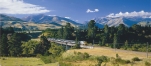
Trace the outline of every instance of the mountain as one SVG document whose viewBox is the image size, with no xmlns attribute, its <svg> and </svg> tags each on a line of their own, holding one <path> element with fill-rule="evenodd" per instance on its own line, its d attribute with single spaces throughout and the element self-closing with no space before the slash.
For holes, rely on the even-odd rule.
<svg viewBox="0 0 151 66">
<path fill-rule="evenodd" d="M 141 22 L 151 22 L 151 18 L 135 17 L 103 17 L 99 18 L 94 18 L 95 22 L 96 20 L 96 24 L 98 27 L 102 27 L 107 24 L 107 25 L 111 27 L 112 26 L 118 26 L 119 24 L 123 24 L 129 27 L 133 25 L 134 24 L 144 24 L 142 23 L 138 23 Z"/>
<path fill-rule="evenodd" d="M 18 18 L 9 16 L 2 14 L 0 14 L 0 21 L 24 21 Z"/>
<path fill-rule="evenodd" d="M 72 26 L 78 26 L 83 24 L 81 24 L 76 22 L 70 19 L 65 18 L 63 17 L 57 16 L 53 16 L 41 14 L 37 15 L 34 15 L 23 18 L 23 20 L 27 21 L 28 22 L 32 22 L 40 24 L 44 23 L 49 24 L 49 23 L 57 25 L 65 25 L 67 21 L 68 22 L 71 23 Z"/>
<path fill-rule="evenodd" d="M 29 16 L 23 19 L 18 19 L 20 18 L 13 17 L 6 15 L 0 14 L 0 26 L 4 27 L 2 28 L 10 27 L 10 26 L 15 28 L 17 29 L 19 28 L 25 30 L 44 30 L 48 28 L 53 29 L 57 29 L 61 28 L 62 25 L 66 25 L 67 22 L 71 23 L 72 26 L 78 26 L 83 25 L 78 23 L 77 23 L 72 20 L 57 16 L 48 16 L 41 14 L 39 15 Z"/>
</svg>

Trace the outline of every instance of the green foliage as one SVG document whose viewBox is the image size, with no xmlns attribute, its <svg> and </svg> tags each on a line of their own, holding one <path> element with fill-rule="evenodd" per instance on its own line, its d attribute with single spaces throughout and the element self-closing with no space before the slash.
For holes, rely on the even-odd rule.
<svg viewBox="0 0 151 66">
<path fill-rule="evenodd" d="M 63 60 L 68 61 L 80 61 L 89 59 L 90 55 L 87 53 L 75 52 L 74 51 L 74 55 L 68 57 Z"/>
<path fill-rule="evenodd" d="M 51 46 L 51 44 L 50 43 L 44 35 L 43 34 L 40 38 L 40 44 L 38 46 L 36 52 L 37 50 L 37 53 L 44 55 L 49 49 Z"/>
<path fill-rule="evenodd" d="M 49 54 L 50 53 L 54 56 L 60 56 L 65 50 L 65 48 L 61 46 L 58 46 L 54 43 L 51 44 L 51 48 L 49 48 L 48 52 L 49 50 Z"/>
<path fill-rule="evenodd" d="M 62 32 L 64 32 L 63 27 L 63 26 L 58 30 L 57 35 L 58 33 L 58 38 L 64 39 L 63 38 L 64 33 Z"/>
<path fill-rule="evenodd" d="M 108 62 L 110 60 L 105 56 L 98 56 L 100 57 L 96 57 L 96 59 L 98 63 L 97 62 L 96 66 L 101 66 L 102 62 Z"/>
<path fill-rule="evenodd" d="M 1 37 L 0 42 L 0 56 L 7 56 L 8 52 L 8 43 L 7 42 L 8 40 L 5 33 L 4 35 L 3 33 L 2 37 L 0 36 Z"/>
<path fill-rule="evenodd" d="M 39 44 L 39 42 L 38 41 L 30 40 L 27 42 L 23 42 L 22 47 L 21 45 L 23 52 L 22 54 L 28 55 L 29 54 L 36 54 L 37 47 Z"/>
<path fill-rule="evenodd" d="M 131 61 L 140 61 L 142 60 L 137 57 L 135 57 L 131 59 L 133 60 Z"/>
<path fill-rule="evenodd" d="M 130 60 L 124 60 L 120 58 L 116 58 L 115 61 L 116 62 L 122 64 L 126 64 L 130 63 Z"/>
<path fill-rule="evenodd" d="M 88 37 L 93 38 L 94 37 L 94 33 L 96 29 L 95 22 L 94 20 L 90 20 L 90 22 L 88 24 L 88 35 L 87 33 Z"/>
<path fill-rule="evenodd" d="M 126 64 L 131 63 L 130 60 L 125 60 L 121 58 L 118 54 L 116 54 L 116 58 L 112 58 L 114 57 L 110 58 L 111 63 L 115 65 L 118 64 Z"/>
<path fill-rule="evenodd" d="M 66 25 L 63 31 L 65 32 L 63 32 L 64 34 L 63 35 L 64 39 L 70 39 L 70 41 L 73 37 L 72 33 L 74 32 L 74 28 L 72 27 L 70 23 L 66 23 Z"/>
<path fill-rule="evenodd" d="M 39 58 L 43 55 L 40 54 L 37 54 L 36 57 Z"/>
<path fill-rule="evenodd" d="M 72 64 L 71 63 L 59 62 L 59 66 L 61 65 L 62 66 L 72 66 Z"/>
<path fill-rule="evenodd" d="M 9 47 L 8 45 L 10 56 L 19 56 L 20 55 L 22 51 L 20 50 L 22 50 L 21 45 L 21 41 L 19 35 L 18 37 L 16 33 L 14 33 L 11 38 L 8 42 Z"/>
<path fill-rule="evenodd" d="M 45 64 L 54 62 L 54 58 L 50 56 L 41 56 L 40 58 Z M 53 60 L 52 61 L 52 59 L 53 59 Z"/>
<path fill-rule="evenodd" d="M 145 66 L 150 66 L 151 64 L 151 63 L 150 63 L 146 61 L 145 62 Z"/>
<path fill-rule="evenodd" d="M 72 48 L 74 49 L 81 49 L 78 39 L 76 37 L 76 41 L 75 39 L 76 43 L 74 47 Z"/>
</svg>

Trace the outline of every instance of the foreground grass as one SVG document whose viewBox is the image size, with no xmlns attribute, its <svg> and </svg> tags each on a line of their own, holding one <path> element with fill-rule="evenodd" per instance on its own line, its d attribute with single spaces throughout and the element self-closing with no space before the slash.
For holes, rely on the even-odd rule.
<svg viewBox="0 0 151 66">
<path fill-rule="evenodd" d="M 113 57 L 115 58 L 117 53 L 122 59 L 129 60 L 131 61 L 131 63 L 125 64 L 119 64 L 117 65 L 112 63 L 111 61 L 107 62 L 103 62 L 102 65 L 103 66 L 133 66 L 131 65 L 136 66 L 145 66 L 145 63 L 146 61 L 151 63 L 151 55 L 149 55 L 149 58 L 146 58 L 146 55 L 144 53 L 140 53 L 129 51 L 123 51 L 119 50 L 118 52 L 118 50 L 116 51 L 112 49 L 108 48 L 96 48 L 92 49 L 75 49 L 69 50 L 64 53 L 63 52 L 63 56 L 62 54 L 63 58 L 66 58 L 70 56 L 74 55 L 74 52 L 80 52 L 84 53 L 85 52 L 91 55 L 91 57 L 85 60 L 77 60 L 67 61 L 69 60 L 62 61 L 60 62 L 64 62 L 68 64 L 72 64 L 68 66 L 95 66 L 97 63 L 97 61 L 92 59 L 94 58 L 92 57 L 98 56 L 102 56 L 102 55 L 106 56 L 110 58 Z M 54 63 L 45 64 L 40 58 L 32 57 L 27 58 L 25 57 L 1 57 L 0 60 L 0 65 L 3 66 L 58 66 L 58 62 Z M 135 58 L 133 57 L 137 57 L 143 60 L 141 61 L 135 61 L 133 64 L 132 62 L 132 58 Z"/>
<path fill-rule="evenodd" d="M 96 56 L 102 56 L 102 55 L 110 57 L 116 57 L 116 54 L 119 54 L 121 58 L 130 60 L 131 59 L 135 57 L 138 57 L 142 59 L 146 58 L 146 52 L 138 52 L 123 50 L 116 50 L 106 47 L 96 47 L 98 48 L 88 49 L 77 49 L 69 50 L 65 53 L 62 55 L 65 57 L 69 55 L 71 55 L 75 52 L 73 51 L 80 52 L 84 53 L 85 52 L 91 55 Z M 151 59 L 151 53 L 149 53 L 148 58 Z"/>
<path fill-rule="evenodd" d="M 116 50 L 109 48 L 95 48 L 93 49 L 74 49 L 66 51 L 62 56 L 64 57 L 62 58 L 66 58 L 70 56 L 74 55 L 74 52 L 80 52 L 84 53 L 85 52 L 89 54 L 94 57 L 97 56 L 102 56 L 102 55 L 106 56 L 110 58 L 112 57 L 116 58 L 116 54 L 118 54 L 122 59 L 126 60 L 130 60 L 131 63 L 123 64 L 117 63 L 119 64 L 113 64 L 113 63 L 112 61 L 105 63 L 104 61 L 101 66 L 146 66 L 145 63 L 146 61 L 150 63 L 151 63 L 151 56 L 150 54 L 148 58 L 146 58 L 146 54 L 142 52 L 124 51 L 126 50 L 118 50 L 114 51 Z M 74 61 L 70 62 L 66 61 L 66 63 L 69 63 L 73 65 L 71 66 L 95 66 L 97 63 L 97 61 L 89 59 L 88 60 L 78 61 Z M 141 61 L 137 61 L 133 62 L 132 59 L 132 58 L 136 57 L 137 57 L 141 59 Z"/>
<path fill-rule="evenodd" d="M 0 60 L 0 65 L 3 66 L 57 66 L 58 64 L 59 63 L 54 63 L 46 64 L 39 58 L 29 57 L 31 58 L 21 57 L 22 58 L 16 57 L 1 57 Z"/>
</svg>

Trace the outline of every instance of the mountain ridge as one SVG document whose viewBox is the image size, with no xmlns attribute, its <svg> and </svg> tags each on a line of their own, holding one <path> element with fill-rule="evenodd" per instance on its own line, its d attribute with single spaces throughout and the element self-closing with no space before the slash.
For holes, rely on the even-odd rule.
<svg viewBox="0 0 151 66">
<path fill-rule="evenodd" d="M 103 25 L 98 27 L 102 27 L 104 25 L 108 25 L 109 27 L 114 26 L 118 26 L 119 24 L 123 24 L 128 27 L 129 27 L 135 24 L 138 24 L 139 22 L 151 22 L 151 19 L 150 18 L 136 17 L 113 17 L 115 18 L 111 17 L 97 17 L 99 18 L 94 18 L 94 20 L 95 20 L 97 25 Z M 140 23 L 140 24 L 141 24 L 142 23 Z M 149 23 L 149 24 L 150 24 L 151 23 Z"/>
</svg>

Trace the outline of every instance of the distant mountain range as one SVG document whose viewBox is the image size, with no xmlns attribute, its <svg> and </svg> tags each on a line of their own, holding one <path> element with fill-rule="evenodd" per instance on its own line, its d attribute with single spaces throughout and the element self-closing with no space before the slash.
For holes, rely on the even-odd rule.
<svg viewBox="0 0 151 66">
<path fill-rule="evenodd" d="M 23 20 L 18 18 L 9 16 L 2 14 L 0 14 L 0 21 L 23 21 Z"/>
<path fill-rule="evenodd" d="M 76 25 L 76 27 L 79 26 L 79 28 L 85 28 L 87 27 L 87 23 L 90 21 L 86 21 L 85 24 L 81 24 L 74 21 L 73 20 L 62 17 L 56 16 L 51 16 L 42 14 L 38 15 L 27 16 L 27 17 L 20 19 L 21 18 L 11 17 L 6 15 L 0 14 L 0 25 L 3 27 L 8 27 L 13 26 L 11 27 L 19 28 L 27 30 L 44 30 L 48 28 L 55 29 L 61 28 L 61 26 L 66 25 L 67 22 L 71 23 L 71 25 L 75 27 Z M 101 28 L 105 25 L 107 25 L 111 27 L 112 26 L 118 26 L 119 24 L 123 24 L 129 27 L 133 25 L 133 24 L 137 24 L 142 26 L 151 25 L 151 18 L 137 17 L 99 17 L 101 18 L 97 17 L 99 18 L 94 18 L 95 22 L 96 20 L 96 25 Z"/>
<path fill-rule="evenodd" d="M 63 17 L 55 16 L 49 16 L 41 14 L 39 15 L 28 16 L 24 18 L 20 19 L 15 17 L 11 17 L 6 15 L 0 14 L 0 23 L 1 21 L 0 25 L 5 28 L 5 27 L 9 27 L 11 26 L 17 28 L 19 28 L 27 30 L 44 30 L 48 28 L 53 29 L 57 29 L 62 27 L 60 26 L 66 25 L 67 21 L 68 22 L 73 26 L 79 26 L 83 25 L 74 21 Z"/>
<path fill-rule="evenodd" d="M 50 24 L 48 23 L 60 25 L 66 25 L 63 23 L 68 22 L 70 23 L 74 26 L 78 25 L 76 26 L 83 25 L 81 24 L 76 22 L 70 19 L 69 19 L 62 17 L 56 16 L 52 16 L 42 14 L 30 16 L 26 17 L 21 19 L 28 22 L 42 23 L 45 24 Z"/>
<path fill-rule="evenodd" d="M 129 27 L 135 24 L 139 24 L 140 25 L 145 26 L 145 25 L 147 22 L 150 26 L 151 24 L 151 18 L 135 17 L 113 17 L 115 18 L 111 17 L 102 17 L 100 18 L 94 18 L 95 22 L 96 20 L 96 25 L 99 27 L 104 27 L 102 26 L 107 25 L 111 27 L 112 26 L 118 26 L 120 24 L 124 24 L 124 25 Z M 144 23 L 145 23 L 145 24 L 144 25 Z"/>
</svg>

